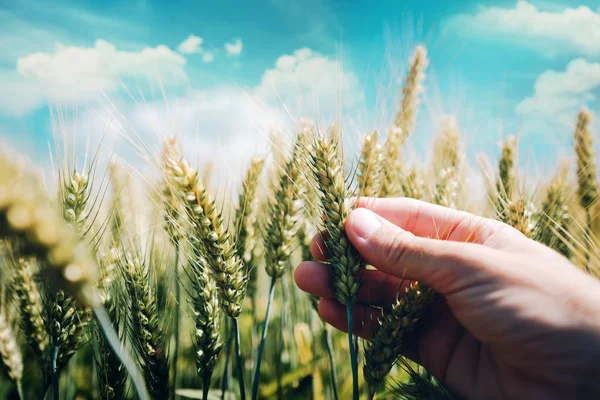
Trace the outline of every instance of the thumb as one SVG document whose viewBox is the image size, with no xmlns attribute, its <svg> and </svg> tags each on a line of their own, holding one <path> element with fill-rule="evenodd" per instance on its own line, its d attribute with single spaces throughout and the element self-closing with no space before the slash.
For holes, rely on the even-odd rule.
<svg viewBox="0 0 600 400">
<path fill-rule="evenodd" d="M 383 272 L 401 278 L 420 281 L 442 294 L 446 293 L 460 277 L 468 276 L 476 271 L 478 276 L 486 266 L 482 261 L 488 259 L 492 250 L 482 245 L 468 243 L 448 241 L 419 237 L 402 229 L 366 208 L 358 208 L 351 212 L 346 222 L 345 228 L 348 238 L 367 262 Z"/>
</svg>

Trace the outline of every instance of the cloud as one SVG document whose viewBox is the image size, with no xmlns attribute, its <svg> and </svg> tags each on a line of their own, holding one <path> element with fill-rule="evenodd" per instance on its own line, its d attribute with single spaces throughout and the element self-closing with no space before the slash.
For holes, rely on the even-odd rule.
<svg viewBox="0 0 600 400">
<path fill-rule="evenodd" d="M 542 11 L 530 2 L 519 0 L 514 8 L 505 8 L 481 6 L 475 14 L 459 14 L 452 17 L 443 24 L 443 31 L 463 35 L 467 37 L 488 37 L 493 38 L 514 44 L 519 44 L 540 51 L 548 56 L 554 56 L 558 51 L 569 52 L 575 51 L 591 56 L 600 56 L 600 13 L 592 10 L 588 7 L 568 8 L 558 11 Z"/>
<path fill-rule="evenodd" d="M 198 36 L 191 34 L 188 38 L 183 41 L 178 47 L 178 51 L 183 54 L 201 54 L 203 63 L 209 63 L 213 62 L 215 58 L 214 53 L 206 50 L 202 46 L 205 40 Z"/>
<path fill-rule="evenodd" d="M 320 114 L 326 115 L 334 113 L 338 109 L 346 109 L 361 105 L 364 99 L 364 91 L 360 89 L 357 77 L 350 71 L 344 69 L 338 60 L 327 57 L 315 52 L 308 48 L 304 48 L 295 51 L 293 54 L 283 55 L 276 60 L 275 67 L 265 71 L 262 77 L 260 85 L 255 89 L 255 93 L 273 106 L 277 106 L 282 103 L 293 112 L 299 113 L 316 111 Z"/>
<path fill-rule="evenodd" d="M 230 43 L 230 42 L 225 43 L 225 49 L 228 55 L 233 56 L 238 56 L 241 54 L 243 46 L 241 39 L 236 39 L 235 42 Z"/>
<path fill-rule="evenodd" d="M 210 63 L 214 61 L 214 54 L 211 52 L 204 52 L 202 58 L 204 63 Z"/>
<path fill-rule="evenodd" d="M 183 54 L 192 54 L 201 52 L 202 50 L 201 46 L 204 42 L 203 38 L 191 34 L 188 38 L 183 41 L 178 47 L 178 51 Z"/>
<path fill-rule="evenodd" d="M 274 66 L 266 71 L 257 86 L 244 88 L 237 86 L 219 87 L 212 89 L 196 90 L 168 100 L 168 106 L 161 101 L 141 102 L 133 104 L 119 104 L 116 111 L 109 108 L 111 118 L 107 121 L 106 110 L 87 113 L 85 120 L 77 122 L 77 126 L 85 126 L 91 132 L 107 132 L 108 136 L 104 142 L 106 147 L 111 149 L 115 139 L 130 137 L 136 142 L 136 147 L 158 149 L 159 141 L 167 134 L 180 134 L 183 145 L 190 160 L 213 161 L 217 175 L 213 181 L 220 191 L 232 191 L 239 187 L 239 180 L 252 157 L 257 154 L 266 155 L 269 149 L 269 131 L 274 130 L 284 133 L 284 140 L 294 127 L 296 118 L 307 117 L 320 121 L 331 111 L 336 111 L 341 103 L 336 94 L 343 89 L 342 105 L 353 107 L 362 99 L 362 92 L 353 73 L 343 68 L 340 62 L 306 48 L 278 58 Z M 317 96 L 318 106 L 313 113 L 295 113 L 293 109 L 299 97 L 305 97 L 310 101 Z M 129 161 L 135 158 L 137 152 L 129 145 L 116 147 L 118 154 Z M 279 107 L 282 100 L 289 110 Z M 136 165 L 137 170 L 144 169 L 143 165 Z"/>
<path fill-rule="evenodd" d="M 64 104 L 81 104 L 97 99 L 101 94 L 115 92 L 122 81 L 145 79 L 154 81 L 159 75 L 163 84 L 168 85 L 185 81 L 187 77 L 185 70 L 186 58 L 163 45 L 143 48 L 139 51 L 119 51 L 116 46 L 99 38 L 93 47 L 68 46 L 57 44 L 54 52 L 40 52 L 17 58 L 16 70 L 0 71 L 0 97 L 11 101 L 0 101 L 0 109 L 12 115 L 24 115 L 45 102 L 56 102 Z"/>
<path fill-rule="evenodd" d="M 221 87 L 213 89 L 192 91 L 185 96 L 168 99 L 168 106 L 162 101 L 119 105 L 118 110 L 98 111 L 89 111 L 72 123 L 78 126 L 85 126 L 88 131 L 107 133 L 103 140 L 103 147 L 112 151 L 115 141 L 119 140 L 116 150 L 120 157 L 133 164 L 138 171 L 148 170 L 148 164 L 156 162 L 157 158 L 151 159 L 155 154 L 145 154 L 141 160 L 138 148 L 157 150 L 167 134 L 175 134 L 179 136 L 187 157 L 196 166 L 199 159 L 202 166 L 207 162 L 213 162 L 215 174 L 213 181 L 219 191 L 230 191 L 238 188 L 245 169 L 253 156 L 268 154 L 269 147 L 268 134 L 271 129 L 282 129 L 285 123 L 281 114 L 264 106 L 261 100 L 251 93 L 238 87 Z M 128 138 L 136 142 L 132 148 Z M 96 135 L 96 142 L 101 139 Z M 82 147 L 88 143 L 81 142 Z"/>
<path fill-rule="evenodd" d="M 539 76 L 535 82 L 533 95 L 520 102 L 516 108 L 517 114 L 529 117 L 541 117 L 551 119 L 561 123 L 571 124 L 578 109 L 586 102 L 596 101 L 597 95 L 600 91 L 600 63 L 592 63 L 582 59 L 575 59 L 568 64 L 564 72 L 559 72 L 551 70 L 546 71 Z"/>
</svg>

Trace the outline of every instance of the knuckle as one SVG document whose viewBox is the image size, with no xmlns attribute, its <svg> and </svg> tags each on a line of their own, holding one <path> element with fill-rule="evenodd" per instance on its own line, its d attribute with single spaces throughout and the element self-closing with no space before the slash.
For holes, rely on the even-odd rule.
<svg viewBox="0 0 600 400">
<path fill-rule="evenodd" d="M 415 238 L 415 237 L 412 233 L 405 231 L 401 231 L 397 232 L 389 232 L 387 242 L 383 249 L 383 256 L 389 265 L 399 265 L 405 260 L 409 253 L 409 249 Z"/>
</svg>

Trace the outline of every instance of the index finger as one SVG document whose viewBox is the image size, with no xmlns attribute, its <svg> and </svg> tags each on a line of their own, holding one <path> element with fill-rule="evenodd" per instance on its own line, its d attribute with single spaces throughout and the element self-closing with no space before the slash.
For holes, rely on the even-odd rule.
<svg viewBox="0 0 600 400">
<path fill-rule="evenodd" d="M 502 226 L 500 222 L 461 211 L 410 198 L 363 198 L 358 199 L 357 208 L 367 208 L 406 231 L 410 232 L 416 236 L 428 238 L 483 244 L 490 236 L 499 231 Z"/>
</svg>

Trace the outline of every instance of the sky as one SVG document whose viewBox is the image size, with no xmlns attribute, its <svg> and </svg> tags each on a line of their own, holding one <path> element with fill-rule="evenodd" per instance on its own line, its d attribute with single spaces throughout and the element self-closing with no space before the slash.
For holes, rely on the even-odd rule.
<svg viewBox="0 0 600 400">
<path fill-rule="evenodd" d="M 284 0 L 163 1 L 129 0 L 80 1 L 0 0 L 0 140 L 29 155 L 42 166 L 50 160 L 49 146 L 57 132 L 67 132 L 78 143 L 114 139 L 124 158 L 148 153 L 167 134 L 181 134 L 187 151 L 201 160 L 217 159 L 220 166 L 234 171 L 267 145 L 269 131 L 290 129 L 305 116 L 325 125 L 340 119 L 349 142 L 357 144 L 362 134 L 375 129 L 386 132 L 391 122 L 412 53 L 416 45 L 425 45 L 430 61 L 412 145 L 417 159 L 429 151 L 431 140 L 443 119 L 452 114 L 458 122 L 472 161 L 480 151 L 493 156 L 498 153 L 498 143 L 509 134 L 517 134 L 521 142 L 520 158 L 534 173 L 552 167 L 560 155 L 569 155 L 577 112 L 583 105 L 600 114 L 600 0 L 577 1 L 403 0 L 305 0 L 297 3 Z"/>
</svg>

